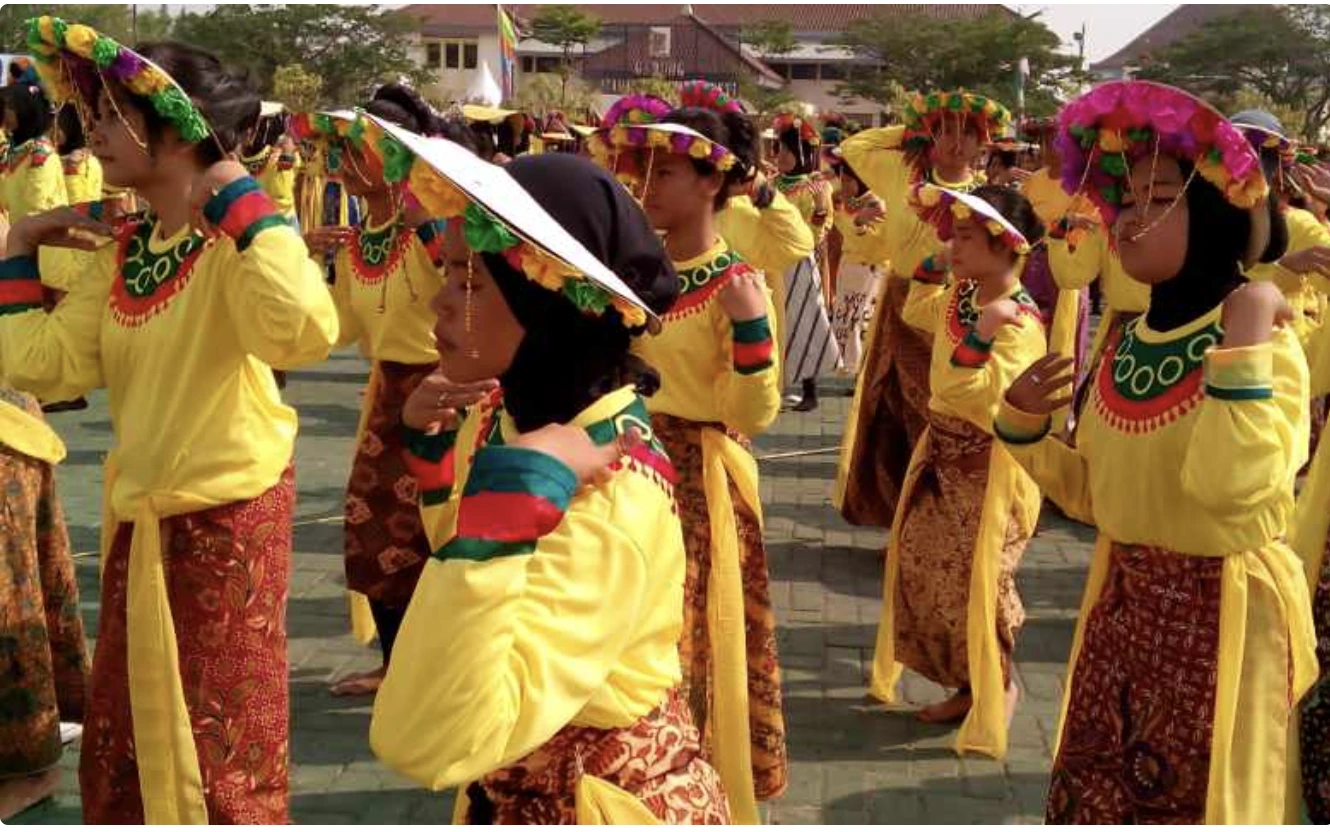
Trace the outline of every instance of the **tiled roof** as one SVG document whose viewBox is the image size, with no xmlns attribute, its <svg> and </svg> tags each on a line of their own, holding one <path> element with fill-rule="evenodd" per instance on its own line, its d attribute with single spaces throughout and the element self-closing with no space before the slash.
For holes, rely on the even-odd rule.
<svg viewBox="0 0 1330 832">
<path fill-rule="evenodd" d="M 1211 21 L 1250 9 L 1264 8 L 1263 6 L 1251 4 L 1184 4 L 1179 6 L 1114 54 L 1092 65 L 1091 69 L 1098 72 L 1107 71 L 1118 71 L 1130 65 L 1138 65 L 1151 53 L 1169 47 L 1199 30 Z"/>
<path fill-rule="evenodd" d="M 669 23 L 689 9 L 700 19 L 715 27 L 728 28 L 749 25 L 766 20 L 788 21 L 795 32 L 824 33 L 845 31 L 854 24 L 878 15 L 901 15 L 921 13 L 947 19 L 977 16 L 995 11 L 1012 14 L 1006 6 L 994 4 L 913 4 L 891 5 L 857 4 L 821 4 L 811 2 L 799 4 L 756 5 L 752 4 L 577 4 L 578 8 L 610 25 L 645 25 Z M 404 11 L 421 19 L 427 34 L 458 30 L 490 29 L 495 25 L 495 6 L 479 4 L 417 4 L 405 7 Z M 522 20 L 529 20 L 536 14 L 539 4 L 504 4 Z"/>
</svg>

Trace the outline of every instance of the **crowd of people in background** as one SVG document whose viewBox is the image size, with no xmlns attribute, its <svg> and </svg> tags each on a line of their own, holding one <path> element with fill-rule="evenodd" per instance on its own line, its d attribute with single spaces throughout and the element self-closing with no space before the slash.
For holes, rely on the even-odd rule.
<svg viewBox="0 0 1330 832">
<path fill-rule="evenodd" d="M 1097 536 L 1070 655 L 1046 812 L 1049 823 L 1330 823 L 1330 450 L 1320 441 L 1330 389 L 1330 167 L 1263 110 L 1225 115 L 1181 89 L 1135 80 L 1097 85 L 1046 118 L 1015 118 L 1000 101 L 966 90 L 920 90 L 886 126 L 866 127 L 801 106 L 762 120 L 718 85 L 689 80 L 673 99 L 629 94 L 595 119 L 432 104 L 403 82 L 378 85 L 345 106 L 291 113 L 211 54 L 178 42 L 127 46 L 76 22 L 45 15 L 28 23 L 32 57 L 13 62 L 0 96 L 0 552 L 0 819 L 53 794 L 63 746 L 81 737 L 78 787 L 88 823 L 289 823 L 289 691 L 285 613 L 291 566 L 298 412 L 282 400 L 287 374 L 353 345 L 368 364 L 345 499 L 344 548 L 348 634 L 379 649 L 365 669 L 331 681 L 330 696 L 373 698 L 368 744 L 384 763 L 432 790 L 457 789 L 456 820 L 471 823 L 755 823 L 789 785 L 787 730 L 754 442 L 786 411 L 815 411 L 833 376 L 854 380 L 831 502 L 848 523 L 885 531 L 881 614 L 866 698 L 897 707 L 905 668 L 949 690 L 917 718 L 956 726 L 955 752 L 1004 759 L 1021 693 L 1012 664 L 1025 613 L 1015 576 L 1044 511 L 1085 523 Z M 114 441 L 104 467 L 96 645 L 89 656 L 56 478 L 65 445 L 42 413 L 81 408 L 105 387 Z"/>
</svg>

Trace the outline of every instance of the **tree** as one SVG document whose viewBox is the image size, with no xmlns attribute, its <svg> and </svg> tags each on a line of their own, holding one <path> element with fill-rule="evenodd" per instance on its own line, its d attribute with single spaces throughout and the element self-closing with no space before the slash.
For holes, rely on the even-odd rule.
<svg viewBox="0 0 1330 832">
<path fill-rule="evenodd" d="M 565 108 L 568 83 L 573 74 L 572 54 L 574 47 L 583 47 L 600 33 L 601 23 L 597 17 L 583 13 L 576 6 L 563 4 L 542 5 L 530 24 L 530 37 L 548 44 L 560 47 L 562 52 L 558 73 L 562 81 L 560 102 Z"/>
<path fill-rule="evenodd" d="M 629 94 L 643 94 L 655 96 L 677 106 L 679 86 L 678 82 L 657 76 L 635 79 Z"/>
<path fill-rule="evenodd" d="M 788 21 L 771 18 L 741 29 L 741 43 L 749 44 L 764 56 L 773 56 L 784 55 L 794 51 L 798 45 L 791 25 Z"/>
<path fill-rule="evenodd" d="M 522 82 L 508 106 L 543 117 L 552 110 L 560 110 L 572 120 L 584 123 L 589 120 L 585 117 L 594 109 L 598 94 L 596 89 L 575 76 L 568 78 L 552 73 L 524 74 Z"/>
<path fill-rule="evenodd" d="M 283 104 L 292 112 L 309 112 L 318 108 L 320 103 L 323 81 L 318 75 L 308 72 L 298 64 L 288 64 L 278 68 L 274 74 L 272 97 Z"/>
<path fill-rule="evenodd" d="M 772 89 L 763 86 L 750 76 L 740 75 L 737 84 L 737 91 L 740 99 L 744 101 L 748 110 L 760 123 L 764 123 L 767 118 L 792 104 L 798 99 L 786 86 Z"/>
<path fill-rule="evenodd" d="M 405 77 L 416 83 L 424 82 L 424 72 L 407 53 L 407 36 L 415 27 L 415 20 L 399 12 L 382 10 L 374 6 L 320 4 L 294 5 L 217 5 L 206 13 L 185 15 L 177 19 L 174 37 L 218 54 L 230 63 L 246 68 L 266 96 L 272 94 L 276 69 L 297 60 L 304 69 L 322 80 L 321 103 L 346 105 L 363 99 L 376 84 Z"/>
<path fill-rule="evenodd" d="M 881 12 L 842 35 L 840 41 L 871 65 L 856 68 L 849 79 L 835 89 L 838 96 L 868 99 L 889 107 L 898 102 L 900 88 L 915 91 L 963 89 L 983 94 L 1012 106 L 1015 102 L 1017 68 L 1022 57 L 1029 62 L 1030 74 L 1025 87 L 1026 110 L 1034 116 L 1055 113 L 1065 87 L 1083 80 L 1076 57 L 1060 53 L 1061 39 L 1034 15 L 1022 16 L 999 8 L 976 17 L 943 19 L 922 11 L 905 14 Z"/>
<path fill-rule="evenodd" d="M 1272 6 L 1259 9 L 1246 8 L 1210 21 L 1184 39 L 1152 55 L 1136 75 L 1181 86 L 1201 96 L 1227 114 L 1252 104 L 1298 114 L 1299 128 L 1306 139 L 1315 139 L 1325 131 L 1330 115 L 1330 12 L 1320 6 Z M 1286 123 L 1286 130 L 1296 130 Z"/>
</svg>

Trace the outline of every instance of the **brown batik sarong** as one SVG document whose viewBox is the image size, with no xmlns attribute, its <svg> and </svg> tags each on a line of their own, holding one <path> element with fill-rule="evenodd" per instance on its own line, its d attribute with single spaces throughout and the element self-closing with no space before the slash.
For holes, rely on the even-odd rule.
<svg viewBox="0 0 1330 832">
<path fill-rule="evenodd" d="M 963 688 L 969 686 L 970 676 L 967 648 L 967 628 L 972 566 L 976 557 L 996 557 L 999 565 L 995 624 L 1005 683 L 1010 681 L 1010 667 L 1015 637 L 1025 618 L 1014 576 L 1028 540 L 1017 513 L 1021 507 L 1013 500 L 1004 538 L 1000 541 L 981 541 L 979 531 L 987 494 L 993 437 L 966 421 L 931 412 L 925 466 L 905 499 L 896 592 L 894 597 L 895 657 L 900 663 L 945 687 Z M 990 551 L 995 544 L 1001 547 L 999 553 Z"/>
<path fill-rule="evenodd" d="M 1316 653 L 1321 672 L 1319 680 L 1304 697 L 1301 714 L 1300 747 L 1303 797 L 1309 820 L 1316 825 L 1330 824 L 1330 539 L 1327 539 L 1318 582 L 1314 590 L 1313 611 L 1317 637 Z"/>
<path fill-rule="evenodd" d="M 348 588 L 397 611 L 406 609 L 431 550 L 421 521 L 417 484 L 406 465 L 401 436 L 401 411 L 408 397 L 436 366 L 378 362 L 379 381 L 372 391 L 371 409 L 352 466 L 347 492 L 345 515 L 345 567 Z"/>
<path fill-rule="evenodd" d="M 288 468 L 276 485 L 253 499 L 168 518 L 161 523 L 165 580 L 176 635 L 181 679 L 198 757 L 209 823 L 272 825 L 288 823 L 289 713 L 286 613 L 292 550 L 292 520 L 295 499 L 294 468 Z M 136 761 L 128 676 L 127 605 L 129 563 L 133 524 L 118 526 L 102 575 L 102 601 L 79 770 L 84 822 L 94 824 L 143 824 L 144 814 Z"/>
<path fill-rule="evenodd" d="M 1058 824 L 1204 823 L 1208 787 L 1218 664 L 1222 558 L 1192 557 L 1158 548 L 1114 543 L 1101 594 L 1084 624 L 1081 650 L 1075 666 L 1060 748 L 1055 761 L 1046 813 L 1046 822 Z"/>
<path fill-rule="evenodd" d="M 88 664 L 82 623 L 78 609 L 78 591 L 62 510 L 56 493 L 53 466 L 13 451 L 0 443 L 0 722 L 0 779 L 37 773 L 56 764 L 62 754 L 59 721 L 83 721 Z M 31 414 L 38 417 L 41 412 L 34 399 L 3 391 Z"/>
<path fill-rule="evenodd" d="M 901 316 L 911 281 L 893 275 L 886 277 L 886 286 L 876 320 L 876 331 L 871 352 L 864 356 L 855 436 L 845 439 L 853 442 L 841 512 L 846 521 L 854 525 L 890 528 L 913 450 L 927 422 L 930 382 L 931 345 L 926 336 L 906 324 Z"/>
<path fill-rule="evenodd" d="M 709 760 L 713 738 L 711 714 L 714 697 L 711 643 L 707 614 L 708 587 L 711 570 L 711 526 L 703 475 L 702 424 L 660 414 L 652 414 L 652 426 L 671 459 L 679 478 L 675 490 L 687 555 L 684 598 L 684 624 L 680 647 L 683 681 L 681 691 L 689 705 Z M 758 801 L 780 797 L 787 785 L 788 767 L 774 612 L 771 606 L 766 552 L 758 519 L 731 483 L 731 495 L 738 524 L 744 604 L 750 733 L 754 787 Z M 727 435 L 746 449 L 752 447 L 747 439 L 731 431 Z M 709 425 L 715 429 L 725 431 L 721 425 Z"/>
<path fill-rule="evenodd" d="M 702 758 L 698 735 L 681 696 L 672 690 L 660 707 L 627 728 L 611 729 L 567 726 L 536 751 L 511 766 L 489 774 L 467 789 L 469 824 L 520 825 L 576 824 L 576 795 L 577 781 L 584 775 L 604 780 L 637 797 L 656 818 L 669 825 L 729 824 L 731 815 L 717 774 Z"/>
</svg>

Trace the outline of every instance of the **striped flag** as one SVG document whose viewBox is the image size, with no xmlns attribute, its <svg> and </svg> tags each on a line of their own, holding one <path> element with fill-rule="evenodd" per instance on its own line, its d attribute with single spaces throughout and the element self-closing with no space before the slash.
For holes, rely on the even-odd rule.
<svg viewBox="0 0 1330 832">
<path fill-rule="evenodd" d="M 500 84 L 504 103 L 512 98 L 515 88 L 515 73 L 518 32 L 510 15 L 503 9 L 502 5 L 497 5 L 497 16 L 500 51 Z"/>
</svg>

